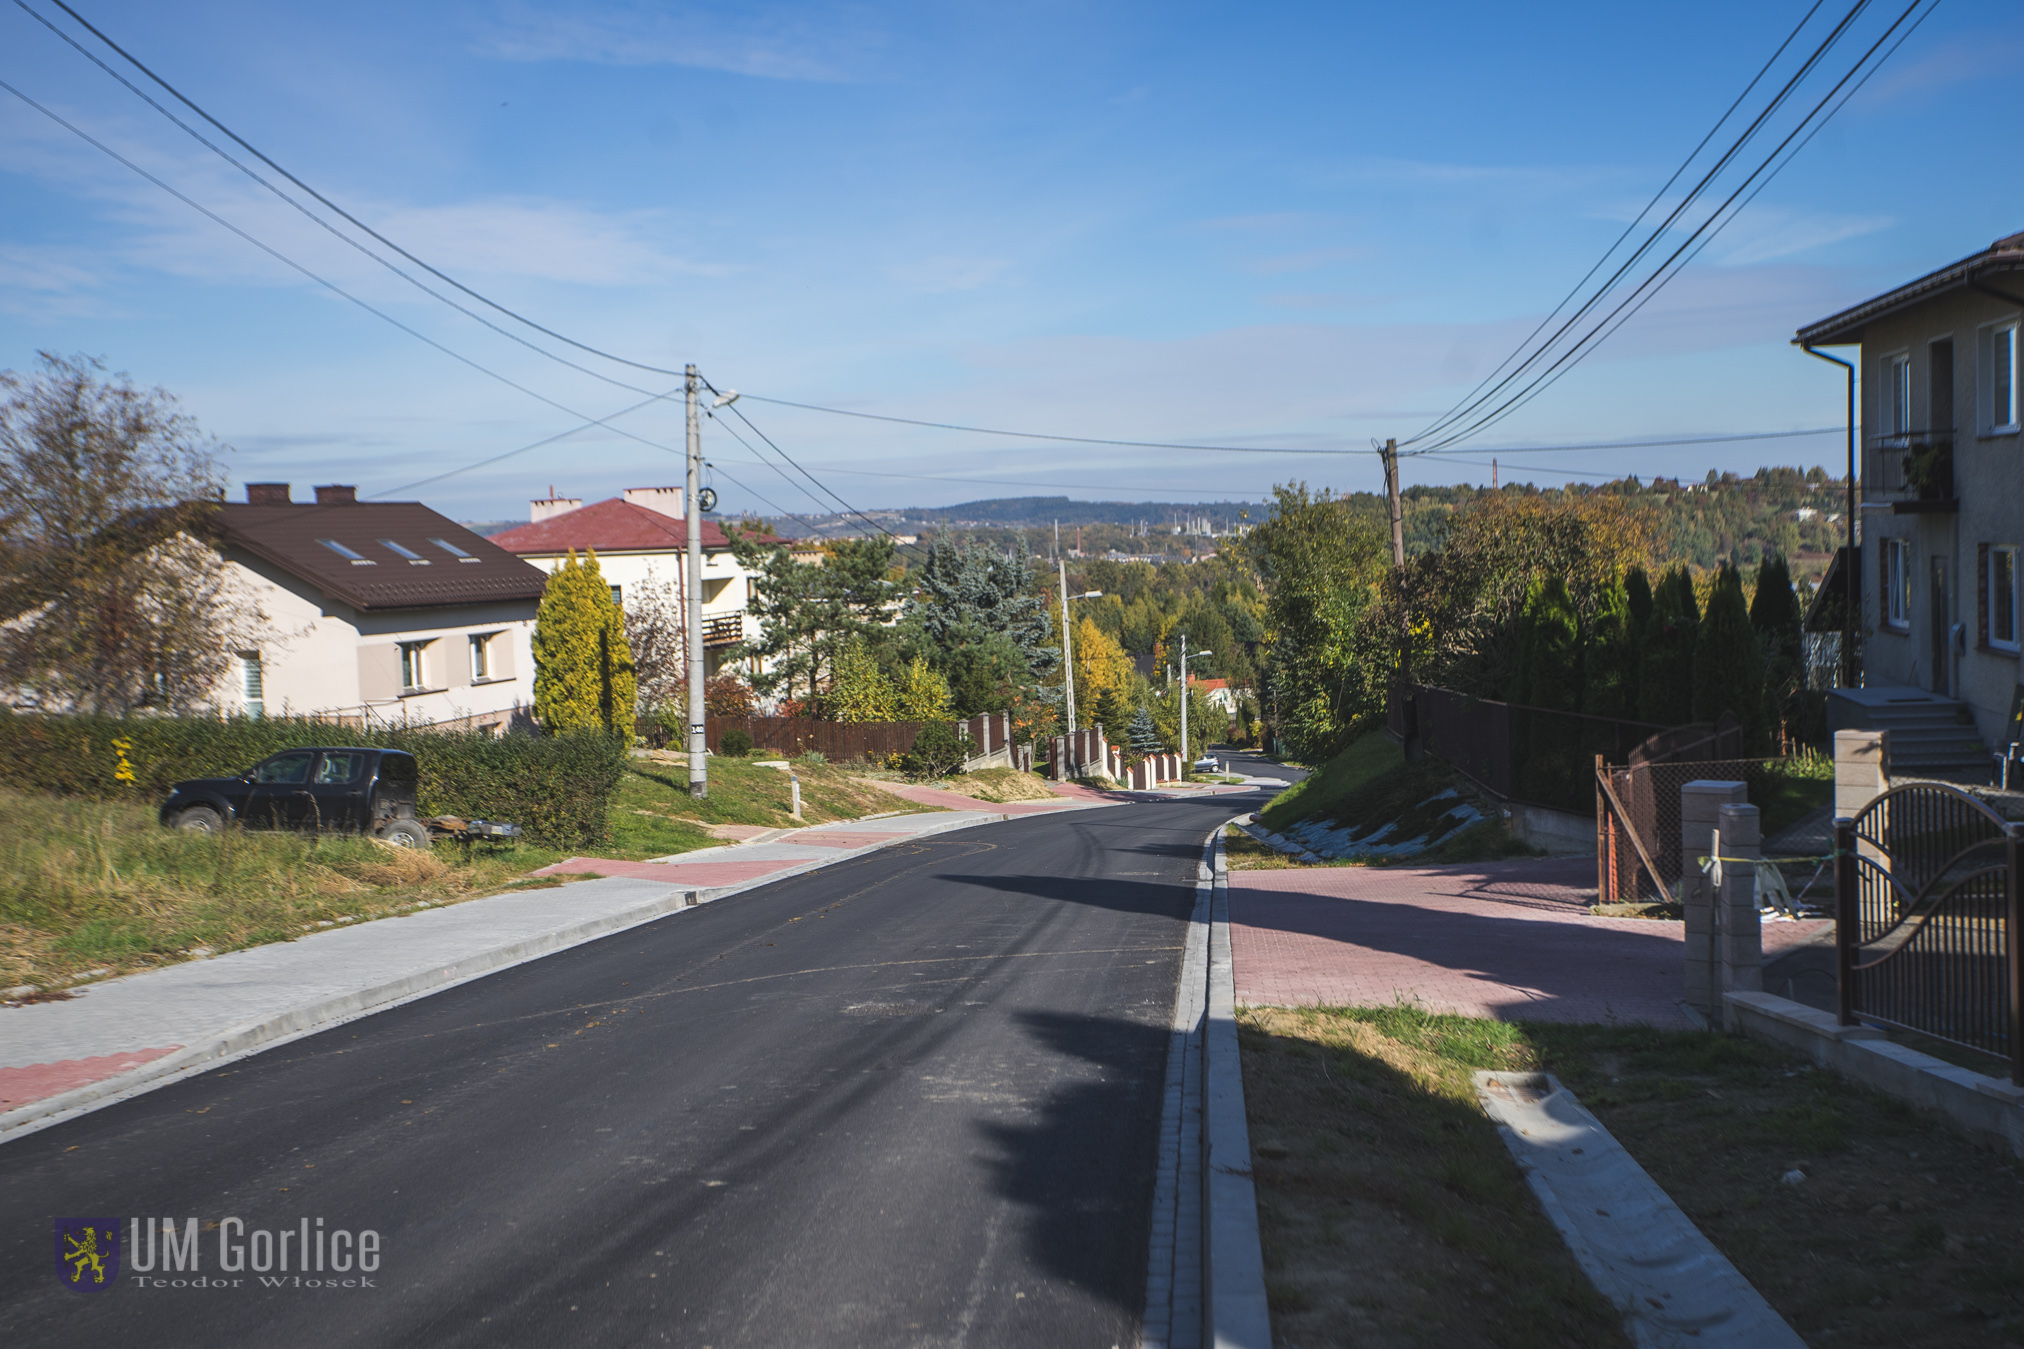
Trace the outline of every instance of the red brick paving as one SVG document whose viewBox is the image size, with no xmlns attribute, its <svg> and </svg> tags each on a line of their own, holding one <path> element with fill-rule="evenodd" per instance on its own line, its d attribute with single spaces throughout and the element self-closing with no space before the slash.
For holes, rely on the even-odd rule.
<svg viewBox="0 0 2024 1349">
<path fill-rule="evenodd" d="M 114 1076 L 181 1049 L 180 1044 L 107 1055 L 0 1069 L 0 1109 L 12 1109 Z"/>
<path fill-rule="evenodd" d="M 1596 875 L 1593 859 L 1528 859 L 1443 867 L 1353 867 L 1242 871 L 1230 873 L 1231 933 L 1237 1000 L 1254 1005 L 1371 1005 L 1411 999 L 1433 1010 L 1487 1017 L 1585 1021 L 1633 1020 L 1673 1028 L 1694 1024 L 1680 1008 L 1682 923 L 1588 915 Z M 1765 923 L 1763 934 L 1766 960 L 1821 925 L 1817 923 Z"/>
</svg>

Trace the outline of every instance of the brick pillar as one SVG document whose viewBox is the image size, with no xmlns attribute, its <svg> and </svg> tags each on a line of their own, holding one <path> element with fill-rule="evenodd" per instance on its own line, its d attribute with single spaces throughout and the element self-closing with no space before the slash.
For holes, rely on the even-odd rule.
<svg viewBox="0 0 2024 1349">
<path fill-rule="evenodd" d="M 1711 1026 L 1721 1024 L 1722 1015 L 1716 966 L 1714 895 L 1707 876 L 1700 871 L 1699 858 L 1711 855 L 1721 807 L 1744 804 L 1748 801 L 1744 783 L 1696 779 L 1681 787 L 1681 868 L 1677 893 L 1684 908 L 1683 987 L 1684 1000 L 1707 1017 Z"/>
<path fill-rule="evenodd" d="M 1762 858 L 1759 809 L 1751 804 L 1724 804 L 1719 807 L 1714 852 L 1721 859 L 1721 882 L 1715 904 L 1717 977 L 1720 991 L 1762 992 L 1761 926 L 1754 863 Z M 1726 1004 L 1722 1007 L 1724 1026 L 1731 1030 Z"/>
</svg>

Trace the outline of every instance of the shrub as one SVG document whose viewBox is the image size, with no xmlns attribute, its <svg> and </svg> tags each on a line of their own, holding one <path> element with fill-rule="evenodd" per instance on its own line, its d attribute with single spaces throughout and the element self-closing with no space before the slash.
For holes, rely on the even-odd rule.
<svg viewBox="0 0 2024 1349">
<path fill-rule="evenodd" d="M 731 728 L 721 732 L 718 750 L 719 754 L 728 757 L 743 757 L 749 755 L 753 747 L 753 739 L 749 732 L 740 728 Z"/>
<path fill-rule="evenodd" d="M 307 718 L 44 716 L 0 711 L 0 783 L 35 793 L 158 802 L 178 779 L 234 775 L 274 752 L 301 745 L 332 744 L 397 748 L 415 754 L 420 769 L 419 810 L 424 816 L 444 814 L 509 820 L 522 826 L 529 841 L 560 848 L 594 847 L 606 842 L 606 809 L 628 757 L 628 736 L 594 731 L 562 736 L 493 735 L 415 727 L 356 729 Z"/>
<path fill-rule="evenodd" d="M 929 721 L 920 728 L 911 750 L 903 760 L 904 770 L 913 776 L 928 779 L 944 777 L 959 770 L 969 752 L 968 744 L 958 732 L 954 723 L 946 721 Z"/>
</svg>

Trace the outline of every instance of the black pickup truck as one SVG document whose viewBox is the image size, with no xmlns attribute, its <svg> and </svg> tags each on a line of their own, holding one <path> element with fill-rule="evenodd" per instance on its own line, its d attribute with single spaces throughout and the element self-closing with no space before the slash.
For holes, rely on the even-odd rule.
<svg viewBox="0 0 2024 1349">
<path fill-rule="evenodd" d="M 402 751 L 346 745 L 342 747 L 298 747 L 275 754 L 235 777 L 196 779 L 175 783 L 159 814 L 163 825 L 198 832 L 215 832 L 234 822 L 250 827 L 361 832 L 402 847 L 428 848 L 437 836 L 499 840 L 517 837 L 520 831 L 511 824 L 446 817 L 417 820 L 418 765 L 412 755 Z"/>
</svg>

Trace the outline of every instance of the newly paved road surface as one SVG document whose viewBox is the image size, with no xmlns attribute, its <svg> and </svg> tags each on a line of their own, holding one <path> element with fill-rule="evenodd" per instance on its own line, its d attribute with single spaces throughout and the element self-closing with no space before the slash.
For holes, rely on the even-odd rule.
<svg viewBox="0 0 2024 1349">
<path fill-rule="evenodd" d="M 256 1056 L 0 1147 L 0 1340 L 10 1344 L 288 1345 L 1133 1345 L 1136 1341 L 1167 1031 L 1201 839 L 1218 822 L 1263 796 L 1127 806 L 995 825 L 909 843 L 623 933 Z M 234 1281 L 226 1287 L 138 1287 L 129 1250 L 119 1286 L 87 1295 L 58 1283 L 52 1217 L 198 1218 L 199 1270 L 159 1277 Z M 312 1232 L 376 1230 L 384 1247 L 370 1288 L 296 1286 L 303 1223 Z M 287 1286 L 220 1269 L 221 1220 L 234 1216 L 252 1233 L 288 1231 Z"/>
</svg>

